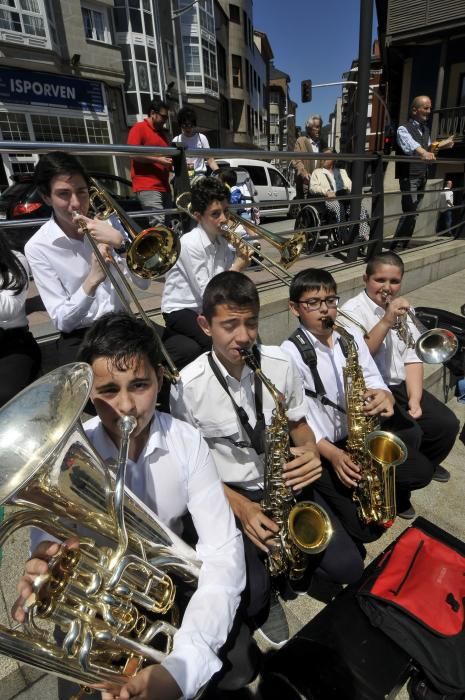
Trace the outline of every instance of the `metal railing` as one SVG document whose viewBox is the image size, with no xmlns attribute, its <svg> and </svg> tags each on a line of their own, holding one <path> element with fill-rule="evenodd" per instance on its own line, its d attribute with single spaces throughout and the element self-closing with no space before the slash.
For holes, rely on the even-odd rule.
<svg viewBox="0 0 465 700">
<path fill-rule="evenodd" d="M 384 181 L 387 164 L 396 161 L 409 163 L 420 162 L 418 158 L 408 157 L 387 156 L 380 153 L 337 154 L 337 161 L 348 163 L 363 160 L 371 175 L 371 191 L 355 192 L 335 198 L 345 208 L 351 202 L 366 200 L 371 204 L 368 219 L 345 220 L 340 222 L 322 223 L 304 229 L 308 237 L 325 239 L 333 231 L 344 229 L 344 236 L 335 236 L 336 245 L 331 245 L 331 253 L 341 255 L 344 251 L 349 258 L 363 245 L 357 239 L 358 228 L 366 221 L 370 227 L 370 239 L 364 243 L 363 254 L 370 255 L 391 244 L 391 240 L 384 237 L 384 226 L 387 221 L 403 216 L 402 210 L 385 215 L 385 198 L 399 195 L 398 191 L 385 192 Z M 246 149 L 192 149 L 140 147 L 117 144 L 106 145 L 45 142 L 23 142 L 5 141 L 0 143 L 0 153 L 42 154 L 51 151 L 66 151 L 81 156 L 111 155 L 126 159 L 139 155 L 163 155 L 172 157 L 176 164 L 185 166 L 186 157 L 191 158 L 241 159 L 250 158 L 257 160 L 271 161 L 275 156 L 275 152 Z M 453 209 L 454 220 L 453 226 L 436 234 L 435 230 L 424 239 L 415 237 L 413 241 L 415 245 L 428 244 L 440 234 L 449 232 L 457 235 L 461 233 L 464 204 L 460 201 Z M 325 197 L 308 200 L 285 200 L 266 202 L 267 209 L 289 205 L 300 210 L 309 206 L 324 205 Z M 0 221 L 2 228 L 17 228 L 39 226 L 45 221 L 30 219 L 26 221 Z M 463 172 L 464 160 L 457 158 L 441 158 L 435 165 L 456 167 Z M 303 153 L 282 151 L 278 153 L 281 161 L 288 163 L 302 159 Z M 146 210 L 129 213 L 132 218 L 144 218 L 160 212 Z M 423 207 L 411 215 L 416 216 L 424 212 L 440 213 L 438 205 L 431 207 Z M 328 154 L 311 153 L 311 159 L 321 161 L 328 158 Z M 465 199 L 463 188 L 453 188 L 460 200 Z M 424 191 L 430 196 L 436 193 L 438 200 L 440 189 Z M 162 212 L 170 215 L 176 215 L 175 208 Z M 316 244 L 311 255 L 321 254 Z M 401 238 L 399 242 L 411 240 Z M 291 234 L 291 230 L 283 232 Z"/>
</svg>

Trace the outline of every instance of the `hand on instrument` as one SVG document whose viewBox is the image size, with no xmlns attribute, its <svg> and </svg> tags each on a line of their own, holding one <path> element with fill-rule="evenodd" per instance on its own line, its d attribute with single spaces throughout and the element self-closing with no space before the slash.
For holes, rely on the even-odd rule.
<svg viewBox="0 0 465 700">
<path fill-rule="evenodd" d="M 360 479 L 360 468 L 351 459 L 348 453 L 341 449 L 334 447 L 334 451 L 331 456 L 330 460 L 338 478 L 344 485 L 350 488 L 355 487 Z"/>
<path fill-rule="evenodd" d="M 319 479 L 322 473 L 322 468 L 319 453 L 316 447 L 312 446 L 302 446 L 298 447 L 291 447 L 290 452 L 295 458 L 288 462 L 283 467 L 283 477 L 286 485 L 296 491 L 300 490 Z"/>
<path fill-rule="evenodd" d="M 244 497 L 236 514 L 240 521 L 244 531 L 251 541 L 261 550 L 268 553 L 270 548 L 275 544 L 274 536 L 279 532 L 279 526 L 264 513 L 259 503 L 254 502 Z"/>
<path fill-rule="evenodd" d="M 90 270 L 86 279 L 83 284 L 83 289 L 88 296 L 92 296 L 95 292 L 96 288 L 106 279 L 106 272 L 102 268 L 99 261 L 94 253 L 92 253 Z M 112 250 L 110 246 L 102 244 L 98 244 L 98 248 L 106 263 L 111 263 L 112 259 Z"/>
<path fill-rule="evenodd" d="M 367 389 L 364 394 L 364 404 L 363 411 L 366 416 L 370 416 L 381 415 L 385 417 L 393 416 L 394 410 L 394 406 L 395 400 L 391 392 L 383 389 Z"/>
<path fill-rule="evenodd" d="M 176 700 L 182 696 L 182 692 L 174 679 L 168 671 L 160 664 L 147 666 L 139 672 L 122 687 L 110 687 L 102 692 L 102 700 L 153 700 L 154 697 L 158 700 Z M 101 689 L 103 685 L 93 686 Z"/>
<path fill-rule="evenodd" d="M 406 315 L 410 308 L 410 305 L 407 299 L 403 297 L 398 297 L 390 301 L 385 311 L 384 319 L 389 325 L 392 328 Z"/>
<path fill-rule="evenodd" d="M 422 414 L 422 410 L 421 408 L 420 401 L 416 399 L 412 398 L 408 400 L 408 412 L 411 417 L 415 419 L 417 419 L 421 418 Z"/>
<path fill-rule="evenodd" d="M 77 218 L 78 223 L 84 224 L 88 232 L 94 240 L 100 243 L 109 245 L 114 248 L 120 248 L 124 242 L 124 238 L 121 233 L 121 232 L 112 227 L 108 222 L 97 218 L 92 219 L 82 215 Z"/>
<path fill-rule="evenodd" d="M 251 257 L 253 255 L 254 251 L 246 245 L 246 243 L 239 237 L 234 236 L 231 240 L 231 244 L 235 248 L 236 252 L 236 257 L 230 269 L 236 271 L 241 271 L 249 266 Z"/>
<path fill-rule="evenodd" d="M 48 563 L 52 557 L 56 555 L 62 545 L 60 543 L 48 541 L 43 541 L 37 547 L 31 557 L 26 563 L 24 572 L 17 585 L 18 597 L 12 608 L 12 617 L 18 622 L 24 622 L 26 615 L 24 608 L 25 603 L 33 593 L 33 588 L 34 580 L 38 577 L 47 575 L 48 569 Z M 78 538 L 71 538 L 64 543 L 64 546 L 74 549 L 79 547 L 79 542 Z"/>
</svg>

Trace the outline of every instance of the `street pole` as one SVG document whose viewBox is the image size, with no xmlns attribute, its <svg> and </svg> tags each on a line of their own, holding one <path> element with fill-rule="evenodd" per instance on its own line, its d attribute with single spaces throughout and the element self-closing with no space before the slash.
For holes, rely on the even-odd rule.
<svg viewBox="0 0 465 700">
<path fill-rule="evenodd" d="M 355 154 L 361 154 L 365 153 L 366 130 L 370 73 L 373 9 L 373 0 L 360 0 L 360 24 L 357 91 L 355 117 L 354 150 Z M 352 174 L 352 194 L 358 197 L 351 200 L 351 220 L 360 220 L 361 208 L 361 199 L 364 170 L 364 161 L 357 160 L 353 163 Z M 348 250 L 347 261 L 351 262 L 357 260 L 357 247 Z M 350 242 L 354 242 L 358 229 L 355 225 Z"/>
</svg>

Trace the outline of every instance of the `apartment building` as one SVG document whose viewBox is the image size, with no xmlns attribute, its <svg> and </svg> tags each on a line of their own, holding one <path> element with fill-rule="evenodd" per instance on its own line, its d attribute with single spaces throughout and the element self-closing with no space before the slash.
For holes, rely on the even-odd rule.
<svg viewBox="0 0 465 700">
<path fill-rule="evenodd" d="M 290 78 L 288 74 L 278 69 L 273 64 L 270 69 L 269 88 L 269 111 L 270 131 L 269 148 L 273 151 L 280 151 L 293 150 L 296 138 L 296 116 L 297 104 L 291 100 L 289 93 Z"/>
</svg>

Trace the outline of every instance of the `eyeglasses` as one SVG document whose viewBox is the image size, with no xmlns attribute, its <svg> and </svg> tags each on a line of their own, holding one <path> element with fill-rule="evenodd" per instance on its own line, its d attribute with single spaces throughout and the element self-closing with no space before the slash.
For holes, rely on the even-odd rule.
<svg viewBox="0 0 465 700">
<path fill-rule="evenodd" d="M 317 298 L 294 302 L 295 304 L 303 306 L 307 312 L 312 311 L 319 310 L 324 302 L 328 308 L 332 308 L 337 307 L 339 302 L 340 298 L 339 296 L 330 296 L 323 299 Z"/>
<path fill-rule="evenodd" d="M 186 123 L 182 123 L 181 126 L 183 128 L 193 128 L 194 126 L 194 124 L 190 122 L 184 122 Z"/>
<path fill-rule="evenodd" d="M 166 113 L 161 113 L 157 112 L 156 114 L 160 117 L 165 121 L 167 120 L 169 115 Z"/>
</svg>

